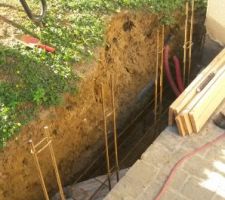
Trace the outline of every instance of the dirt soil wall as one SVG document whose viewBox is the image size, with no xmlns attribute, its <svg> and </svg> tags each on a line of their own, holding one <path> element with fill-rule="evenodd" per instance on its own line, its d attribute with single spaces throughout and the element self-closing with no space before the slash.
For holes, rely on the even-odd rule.
<svg viewBox="0 0 225 200">
<path fill-rule="evenodd" d="M 96 62 L 88 64 L 87 63 L 74 66 L 74 70 L 79 73 L 81 77 L 79 94 L 74 97 L 69 95 L 65 95 L 65 103 L 61 106 L 57 107 L 53 107 L 48 110 L 44 110 L 40 113 L 39 118 L 23 128 L 20 134 L 9 142 L 7 146 L 0 153 L 0 200 L 39 200 L 43 199 L 43 195 L 38 176 L 33 160 L 28 142 L 31 137 L 36 144 L 43 136 L 43 127 L 49 125 L 52 138 L 56 157 L 63 184 L 64 185 L 69 183 L 76 173 L 80 172 L 96 155 L 100 142 L 103 138 L 103 130 L 102 109 L 100 93 L 100 83 L 106 83 L 109 78 L 109 74 L 113 72 L 116 74 L 116 103 L 119 127 L 123 125 L 134 111 L 136 99 L 139 93 L 147 84 L 154 79 L 154 71 L 156 52 L 156 31 L 157 21 L 156 17 L 151 14 L 143 12 L 139 13 L 123 12 L 112 17 L 106 33 L 106 47 L 98 50 Z M 49 161 L 50 157 L 47 152 L 40 155 L 40 161 L 43 172 L 49 191 L 53 191 L 57 188 L 52 166 Z M 109 105 L 109 90 L 107 90 L 106 97 Z"/>
</svg>

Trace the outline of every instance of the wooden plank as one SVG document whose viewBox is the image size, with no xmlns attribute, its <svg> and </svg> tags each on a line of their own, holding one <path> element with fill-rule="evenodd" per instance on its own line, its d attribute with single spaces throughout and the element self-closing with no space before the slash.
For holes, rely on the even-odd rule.
<svg viewBox="0 0 225 200">
<path fill-rule="evenodd" d="M 210 117 L 212 114 L 225 98 L 225 72 L 223 72 L 223 73 L 217 80 L 207 91 L 204 95 L 203 98 L 201 98 L 189 114 L 193 128 L 195 133 L 198 133 Z"/>
<path fill-rule="evenodd" d="M 175 113 L 180 113 L 185 106 L 190 102 L 197 93 L 196 89 L 204 82 L 205 78 L 205 77 L 209 76 L 210 73 L 215 72 L 221 68 L 225 62 L 225 55 L 223 55 L 223 57 L 219 60 L 217 64 L 211 65 L 210 65 L 202 72 L 198 75 L 194 81 L 190 84 L 186 90 L 185 90 L 187 94 L 186 95 L 185 97 L 182 96 L 178 98 L 181 98 L 180 102 L 177 106 L 177 107 L 173 109 Z M 184 93 L 185 96 L 185 91 Z M 217 60 L 216 58 L 215 60 Z"/>
<path fill-rule="evenodd" d="M 181 119 L 180 116 L 177 116 L 175 119 L 177 126 L 179 134 L 184 137 L 186 134 L 185 135 L 185 130 Z"/>
<path fill-rule="evenodd" d="M 225 62 L 225 47 L 218 56 L 206 67 L 184 91 L 175 101 L 171 104 L 169 114 L 169 125 L 173 125 L 175 116 L 182 111 L 187 104 L 191 101 L 196 94 L 196 90 L 204 80 L 212 71 L 217 71 Z"/>
<path fill-rule="evenodd" d="M 212 72 L 211 70 L 210 73 L 202 73 L 198 75 L 194 82 L 198 81 L 198 83 L 196 83 L 196 85 L 192 87 L 192 85 L 190 85 L 189 92 L 187 95 L 174 110 L 174 113 L 180 113 L 183 108 L 190 102 L 197 93 L 197 90 L 196 89 L 204 82 L 205 78 L 206 77 Z M 214 71 L 217 71 L 221 66 L 222 65 L 218 66 L 220 65 L 216 66 L 215 67 L 213 70 Z M 225 59 L 224 58 L 223 64 L 225 63 Z"/>
<path fill-rule="evenodd" d="M 210 87 L 212 87 L 217 80 L 225 71 L 225 66 L 224 66 L 216 73 L 212 80 L 209 81 L 208 84 L 204 84 L 205 87 L 200 89 L 202 89 L 202 90 L 198 92 L 196 96 L 193 99 L 185 108 L 179 115 L 180 115 L 184 125 L 184 127 L 186 134 L 192 134 L 194 132 L 192 127 L 194 124 L 192 125 L 192 122 L 189 117 L 189 113 L 197 104 L 204 96 L 206 94 Z M 207 77 L 206 78 L 207 80 Z"/>
<path fill-rule="evenodd" d="M 183 113 L 179 115 L 181 118 L 181 120 L 183 124 L 185 132 L 185 135 L 191 135 L 193 133 L 193 129 L 191 123 L 191 121 L 189 117 L 189 112 L 185 110 L 186 111 L 182 112 Z"/>
<path fill-rule="evenodd" d="M 197 94 L 192 100 L 185 108 L 186 111 L 189 112 L 190 112 L 199 101 L 200 100 L 204 97 L 205 93 L 207 93 L 207 92 L 215 83 L 223 74 L 225 71 L 225 66 L 218 70 L 218 71 L 210 82 L 209 81 L 207 85 L 205 85 L 205 86 L 202 90 L 198 92 L 197 90 Z"/>
</svg>

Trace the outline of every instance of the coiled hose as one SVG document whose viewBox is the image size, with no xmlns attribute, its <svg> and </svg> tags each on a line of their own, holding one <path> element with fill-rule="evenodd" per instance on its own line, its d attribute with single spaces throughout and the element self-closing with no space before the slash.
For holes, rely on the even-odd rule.
<svg viewBox="0 0 225 200">
<path fill-rule="evenodd" d="M 45 16 L 47 11 L 47 5 L 46 0 L 40 0 L 41 4 L 41 11 L 39 15 L 37 15 L 33 14 L 33 13 L 30 8 L 26 1 L 27 0 L 20 0 L 21 5 L 23 6 L 24 10 L 29 18 L 34 22 L 40 24 Z"/>
</svg>

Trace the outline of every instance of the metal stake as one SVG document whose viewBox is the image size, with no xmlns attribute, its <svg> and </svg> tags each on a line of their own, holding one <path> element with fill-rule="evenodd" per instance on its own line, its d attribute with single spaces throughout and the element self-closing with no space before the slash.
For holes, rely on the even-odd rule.
<svg viewBox="0 0 225 200">
<path fill-rule="evenodd" d="M 35 164 L 38 171 L 39 179 L 40 177 L 41 184 L 44 194 L 46 200 L 49 200 L 49 198 L 47 190 L 43 176 L 40 165 L 37 155 L 35 151 L 35 147 L 32 140 L 29 140 L 29 142 L 31 146 L 31 152 L 34 158 Z"/>
<path fill-rule="evenodd" d="M 193 32 L 194 16 L 195 0 L 192 0 L 191 10 L 192 14 L 191 12 L 191 18 L 190 33 L 190 44 L 189 55 L 189 59 L 188 74 L 188 83 L 190 83 L 190 76 L 191 70 L 192 58 L 192 54 L 193 38 Z"/>
<path fill-rule="evenodd" d="M 160 72 L 160 111 L 161 113 L 161 109 L 163 101 L 163 76 L 164 74 L 163 65 L 164 49 L 165 32 L 165 27 L 166 26 L 162 25 L 162 31 L 161 46 L 161 57 Z"/>
<path fill-rule="evenodd" d="M 111 74 L 111 98 L 112 102 L 113 116 L 113 120 L 114 136 L 114 142 L 115 158 L 116 171 L 117 183 L 119 180 L 119 167 L 118 150 L 118 140 L 117 142 L 118 138 L 117 132 L 116 117 L 115 100 L 115 87 L 114 83 L 115 79 L 114 73 L 112 76 Z"/>
<path fill-rule="evenodd" d="M 192 0 L 191 7 L 191 14 L 189 15 L 190 8 L 189 1 L 186 2 L 186 14 L 185 25 L 184 42 L 184 47 L 183 45 L 184 50 L 183 65 L 184 63 L 183 72 L 183 77 L 184 83 L 189 83 L 190 81 L 191 68 L 192 60 L 192 55 L 193 37 L 193 32 L 194 16 L 195 0 Z M 188 26 L 189 24 L 189 19 L 190 21 L 190 30 Z M 187 73 L 187 80 L 186 77 L 186 71 Z M 188 60 L 187 62 L 187 58 L 188 56 Z M 189 32 L 189 37 L 188 35 Z"/>
<path fill-rule="evenodd" d="M 183 64 L 183 79 L 185 84 L 186 77 L 186 73 L 187 57 L 187 41 L 188 27 L 189 11 L 189 3 L 187 0 L 186 5 L 186 13 L 185 17 L 186 15 L 185 24 L 185 29 L 184 40 L 184 44 L 183 48 L 184 48 Z"/>
<path fill-rule="evenodd" d="M 154 119 L 155 123 L 157 119 L 157 115 L 158 101 L 158 72 L 159 68 L 158 70 L 159 66 L 159 31 L 157 28 L 157 43 L 156 52 L 157 50 L 156 60 L 155 75 L 155 96 L 154 109 L 154 113 L 155 117 Z"/>
<path fill-rule="evenodd" d="M 108 141 L 107 126 L 106 114 L 105 103 L 104 88 L 103 83 L 101 86 L 102 103 L 103 116 L 104 124 L 104 130 L 105 146 L 106 157 L 107 167 L 107 174 L 108 178 L 109 190 L 111 190 L 111 178 L 110 180 L 111 174 L 110 166 L 109 153 Z"/>
<path fill-rule="evenodd" d="M 56 176 L 57 182 L 59 189 L 60 195 L 62 200 L 65 200 L 65 198 L 62 185 L 60 177 L 58 170 L 56 159 L 54 153 L 53 147 L 51 142 L 50 141 L 50 137 L 49 130 L 47 126 L 44 127 L 44 128 L 48 143 L 49 142 L 50 142 L 49 144 L 49 148 L 52 161 L 54 169 Z"/>
<path fill-rule="evenodd" d="M 52 162 L 54 169 L 57 181 L 61 198 L 61 200 L 65 200 L 65 198 L 61 181 L 58 170 L 53 148 L 52 143 L 48 129 L 47 125 L 46 127 L 44 127 L 46 137 L 45 137 L 39 142 L 35 145 L 34 145 L 32 140 L 29 140 L 29 142 L 31 146 L 31 152 L 34 158 L 35 164 L 38 171 L 39 176 L 44 194 L 46 200 L 49 200 L 49 197 L 45 183 L 40 165 L 38 158 L 38 154 L 40 153 L 47 148 L 49 148 L 50 153 Z M 42 146 L 38 151 L 37 149 L 37 148 L 42 145 Z M 41 144 L 46 143 L 44 146 Z"/>
</svg>

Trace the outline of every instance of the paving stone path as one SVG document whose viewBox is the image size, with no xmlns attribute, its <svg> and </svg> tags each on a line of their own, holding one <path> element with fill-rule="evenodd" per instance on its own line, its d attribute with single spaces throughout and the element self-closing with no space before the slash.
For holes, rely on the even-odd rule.
<svg viewBox="0 0 225 200">
<path fill-rule="evenodd" d="M 182 138 L 177 133 L 177 129 L 174 127 L 170 127 L 166 128 L 153 144 L 149 147 L 139 160 L 132 166 L 121 180 L 106 197 L 104 200 L 154 200 L 156 196 L 164 184 L 173 166 L 183 157 L 197 148 L 211 141 L 220 135 L 225 134 L 225 131 L 215 126 L 211 120 L 210 120 L 200 134 Z M 204 151 L 198 153 L 182 164 L 178 169 L 168 189 L 160 200 L 225 200 L 225 138 Z M 225 104 L 218 110 L 225 109 Z"/>
<path fill-rule="evenodd" d="M 114 173 L 112 180 L 113 189 L 109 192 L 105 174 L 101 176 L 76 184 L 64 188 L 67 200 L 90 200 L 90 198 L 103 183 L 103 187 L 99 191 L 91 200 L 154 200 L 167 179 L 174 165 L 182 158 L 189 153 L 207 143 L 210 142 L 219 136 L 225 134 L 225 131 L 214 125 L 211 118 L 200 134 L 186 137 L 181 137 L 179 136 L 175 127 L 169 127 L 165 129 L 157 139 L 143 154 L 139 160 L 129 169 L 121 170 L 120 175 L 122 178 L 118 184 Z M 176 172 L 175 176 L 165 193 L 160 200 L 225 200 L 225 139 L 224 139 L 208 148 L 196 154 L 180 166 Z M 56 194 L 51 200 L 60 200 L 59 194 Z M 225 102 L 218 110 L 225 110 Z"/>
</svg>

